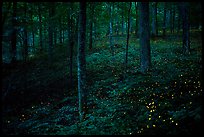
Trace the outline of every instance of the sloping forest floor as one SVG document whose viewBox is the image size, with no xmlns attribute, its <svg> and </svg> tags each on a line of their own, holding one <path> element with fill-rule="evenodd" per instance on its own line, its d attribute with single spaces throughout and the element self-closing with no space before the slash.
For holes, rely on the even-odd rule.
<svg viewBox="0 0 204 137">
<path fill-rule="evenodd" d="M 53 56 L 52 62 L 50 65 L 46 54 L 42 53 L 35 57 L 27 63 L 18 63 L 14 66 L 3 66 L 2 87 L 3 94 L 2 101 L 2 128 L 3 134 L 60 135 L 80 134 L 93 135 L 123 135 L 140 134 L 149 135 L 202 134 L 202 95 L 203 97 L 201 72 L 202 70 L 202 43 L 201 32 L 194 31 L 191 35 L 191 54 L 187 55 L 182 55 L 182 41 L 181 37 L 170 36 L 164 39 L 162 38 L 151 40 L 151 53 L 152 69 L 146 74 L 139 73 L 139 60 L 140 52 L 138 39 L 131 37 L 129 46 L 128 67 L 126 74 L 125 71 L 124 63 L 125 55 L 125 38 L 117 38 L 117 46 L 114 47 L 115 54 L 112 58 L 108 44 L 108 39 L 105 38 L 95 42 L 95 46 L 91 52 L 87 50 L 86 59 L 87 64 L 88 104 L 89 109 L 84 122 L 79 123 L 78 113 L 77 74 L 76 54 L 74 58 L 73 69 L 73 74 L 74 80 L 71 92 L 69 84 L 69 50 L 65 45 L 56 47 Z"/>
</svg>

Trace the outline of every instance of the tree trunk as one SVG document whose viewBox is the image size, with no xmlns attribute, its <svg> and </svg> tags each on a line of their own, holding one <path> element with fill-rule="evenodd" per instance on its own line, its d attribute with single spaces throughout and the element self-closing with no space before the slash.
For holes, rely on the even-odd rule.
<svg viewBox="0 0 204 137">
<path fill-rule="evenodd" d="M 17 2 L 13 2 L 13 7 L 12 20 L 13 30 L 11 40 L 12 54 L 12 58 L 11 62 L 14 63 L 16 62 L 16 53 L 17 55 L 16 50 L 16 38 L 17 40 L 16 36 L 17 30 L 16 31 L 17 25 L 17 19 L 16 15 L 17 9 Z"/>
<path fill-rule="evenodd" d="M 48 26 L 49 40 L 49 41 L 48 51 L 49 57 L 50 62 L 52 59 L 52 55 L 53 41 L 53 19 L 52 18 L 54 14 L 52 13 L 54 13 L 53 6 L 54 8 L 53 3 L 50 3 L 49 8 L 49 22 Z"/>
<path fill-rule="evenodd" d="M 24 61 L 26 62 L 27 61 L 28 53 L 28 42 L 27 27 L 27 3 L 24 3 Z"/>
<path fill-rule="evenodd" d="M 64 32 L 64 28 L 62 31 L 62 40 L 64 44 L 65 35 Z"/>
<path fill-rule="evenodd" d="M 122 10 L 122 28 L 121 26 L 122 32 L 122 36 L 124 33 L 124 8 Z M 124 7 L 124 6 L 123 4 L 122 7 Z"/>
<path fill-rule="evenodd" d="M 60 24 L 59 29 L 59 41 L 61 45 L 62 43 L 62 25 L 63 27 L 62 20 L 62 16 L 60 16 L 59 19 L 59 26 Z"/>
<path fill-rule="evenodd" d="M 109 13 L 110 17 L 109 26 L 109 40 L 110 46 L 112 57 L 114 56 L 113 45 L 112 39 L 112 35 L 113 31 L 111 30 L 113 30 L 112 25 L 112 6 L 110 2 Z"/>
<path fill-rule="evenodd" d="M 116 35 L 118 36 L 119 35 L 119 31 L 118 27 L 119 25 L 118 14 L 116 14 Z M 116 7 L 117 5 L 117 13 L 119 11 L 118 8 L 119 7 L 118 4 L 120 3 L 117 3 Z"/>
<path fill-rule="evenodd" d="M 127 70 L 128 58 L 128 50 L 129 38 L 130 24 L 130 14 L 131 10 L 132 2 L 130 2 L 130 6 L 128 12 L 128 24 L 127 37 L 126 49 L 126 53 L 125 64 L 126 69 L 124 70 Z"/>
<path fill-rule="evenodd" d="M 78 88 L 79 106 L 79 117 L 81 123 L 84 119 L 85 115 L 87 111 L 87 101 L 86 81 L 86 64 L 85 53 L 86 35 L 86 3 L 87 2 L 84 1 L 80 2 L 79 22 L 79 38 L 78 55 Z"/>
<path fill-rule="evenodd" d="M 130 15 L 129 24 L 130 22 L 129 27 L 130 30 L 129 31 L 131 35 L 133 33 L 133 29 L 132 25 L 133 27 L 132 23 L 132 19 L 133 21 L 132 16 L 130 12 Z"/>
<path fill-rule="evenodd" d="M 174 33 L 175 23 L 175 5 L 173 5 L 172 10 L 172 33 Z"/>
<path fill-rule="evenodd" d="M 137 38 L 138 35 L 138 4 L 139 3 L 135 2 L 136 16 L 136 23 L 135 34 Z"/>
<path fill-rule="evenodd" d="M 42 21 L 41 8 L 41 4 L 38 4 L 38 9 L 39 23 L 39 43 L 40 51 L 44 50 L 43 49 L 43 45 L 42 34 Z"/>
<path fill-rule="evenodd" d="M 166 34 L 166 2 L 164 2 L 164 8 L 163 21 L 163 35 L 165 38 Z"/>
<path fill-rule="evenodd" d="M 93 24 L 94 10 L 94 3 L 90 3 L 90 11 L 91 13 L 90 14 L 91 18 L 90 16 L 90 21 L 89 26 L 90 24 L 90 30 L 89 43 L 89 50 L 93 49 L 92 48 L 93 40 Z"/>
<path fill-rule="evenodd" d="M 156 2 L 153 2 L 152 5 L 152 35 L 153 37 L 157 36 L 156 27 L 157 27 L 156 24 L 156 20 L 157 16 L 156 11 L 157 13 L 157 7 Z"/>
<path fill-rule="evenodd" d="M 155 6 L 156 18 L 156 36 L 158 36 L 158 24 L 157 11 L 157 7 L 158 3 L 157 1 Z"/>
<path fill-rule="evenodd" d="M 139 17 L 139 28 L 140 36 L 139 34 L 140 41 L 139 41 L 141 49 L 140 57 L 141 61 L 141 71 L 142 73 L 146 73 L 149 69 L 151 64 L 150 53 L 150 37 L 149 20 L 149 3 L 147 2 L 140 2 L 139 5 L 140 16 Z"/>
<path fill-rule="evenodd" d="M 34 42 L 35 38 L 34 27 L 33 14 L 34 9 L 34 5 L 33 4 L 30 14 L 30 19 L 32 22 L 32 50 L 35 51 L 35 40 Z"/>
<path fill-rule="evenodd" d="M 185 2 L 181 2 L 180 4 L 181 12 L 182 20 L 183 36 L 183 53 L 185 54 L 189 54 L 190 52 L 190 42 L 189 31 L 190 27 L 189 22 L 189 3 Z"/>
<path fill-rule="evenodd" d="M 54 36 L 54 41 L 53 48 L 56 47 L 57 43 L 57 29 L 58 29 L 56 24 L 57 24 L 56 18 L 53 18 L 52 21 L 53 30 Z M 56 11 L 55 4 L 53 1 L 52 6 L 53 17 L 57 16 L 56 15 Z"/>
<path fill-rule="evenodd" d="M 73 17 L 71 12 L 73 11 L 73 3 L 67 3 L 69 4 L 68 7 L 68 37 L 69 35 L 68 39 L 70 47 L 70 65 L 69 63 L 70 70 L 69 68 L 70 73 L 69 71 L 70 77 L 69 77 L 70 79 L 70 84 L 69 82 L 70 86 L 70 90 L 72 91 L 73 81 L 73 55 L 74 39 L 74 30 L 73 32 L 74 24 Z"/>
</svg>

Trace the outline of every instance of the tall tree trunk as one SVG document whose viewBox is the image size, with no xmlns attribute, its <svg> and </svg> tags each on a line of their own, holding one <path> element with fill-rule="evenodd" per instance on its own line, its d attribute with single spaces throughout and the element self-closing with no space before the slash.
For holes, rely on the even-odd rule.
<svg viewBox="0 0 204 137">
<path fill-rule="evenodd" d="M 70 90 L 72 91 L 73 81 L 73 55 L 74 39 L 74 28 L 73 30 L 74 26 L 74 23 L 72 14 L 73 8 L 73 3 L 68 3 L 68 37 L 69 35 L 68 40 L 70 43 L 69 42 L 70 52 L 70 65 L 69 63 L 70 70 L 69 68 L 70 73 L 69 71 L 70 77 L 69 77 L 70 79 L 70 84 L 69 82 L 70 86 Z"/>
<path fill-rule="evenodd" d="M 60 15 L 59 20 L 59 41 L 61 45 L 62 43 L 62 24 L 63 26 L 62 21 L 62 17 Z"/>
<path fill-rule="evenodd" d="M 169 20 L 170 24 L 170 32 L 172 35 L 173 31 L 173 5 L 171 5 L 170 12 L 170 22 Z"/>
<path fill-rule="evenodd" d="M 130 6 L 128 12 L 128 24 L 127 37 L 126 49 L 126 53 L 125 64 L 126 69 L 124 70 L 127 70 L 128 58 L 128 50 L 129 38 L 130 24 L 130 14 L 131 10 L 132 2 L 130 2 Z"/>
<path fill-rule="evenodd" d="M 156 11 L 157 13 L 157 7 L 156 2 L 153 2 L 152 5 L 152 35 L 153 37 L 157 36 L 156 28 L 157 30 L 156 26 L 157 28 L 156 24 L 156 20 L 157 16 Z"/>
<path fill-rule="evenodd" d="M 79 22 L 79 38 L 78 55 L 78 88 L 79 106 L 79 116 L 80 122 L 82 122 L 87 111 L 87 99 L 86 82 L 86 64 L 85 53 L 86 35 L 86 3 L 87 2 L 84 1 L 80 2 Z"/>
<path fill-rule="evenodd" d="M 173 15 L 172 22 L 172 33 L 174 33 L 175 25 L 175 5 L 173 5 L 173 13 L 172 17 Z"/>
<path fill-rule="evenodd" d="M 33 42 L 32 47 L 33 51 L 35 51 L 35 39 L 34 26 L 32 29 L 32 37 L 33 41 L 31 42 Z"/>
<path fill-rule="evenodd" d="M 57 24 L 56 26 L 57 23 L 56 18 L 53 18 L 52 21 L 53 30 L 54 36 L 54 42 L 53 47 L 56 47 L 57 43 Z M 52 10 L 53 14 L 53 17 L 57 16 L 56 15 L 56 9 L 54 1 L 52 4 L 52 8 L 53 12 Z"/>
<path fill-rule="evenodd" d="M 158 2 L 155 3 L 155 7 L 156 19 L 156 36 L 158 36 L 158 23 L 157 12 L 157 8 Z"/>
<path fill-rule="evenodd" d="M 17 25 L 17 19 L 16 15 L 17 9 L 17 2 L 13 2 L 13 7 L 12 20 L 13 30 L 11 40 L 12 54 L 12 58 L 11 62 L 14 63 L 16 62 L 16 53 L 17 55 L 16 50 L 16 38 L 17 40 L 16 36 L 17 30 L 16 31 Z"/>
<path fill-rule="evenodd" d="M 90 30 L 89 43 L 89 50 L 93 49 L 92 48 L 93 40 L 93 24 L 94 10 L 94 3 L 90 3 L 90 11 L 91 13 L 90 14 L 91 18 L 90 16 L 90 21 L 89 26 L 90 24 Z"/>
<path fill-rule="evenodd" d="M 42 21 L 41 8 L 41 4 L 38 4 L 38 9 L 39 23 L 39 43 L 40 51 L 44 50 L 43 49 L 43 45 L 42 34 Z"/>
<path fill-rule="evenodd" d="M 119 25 L 118 14 L 116 14 L 116 35 L 118 36 L 119 35 L 119 31 L 118 27 Z M 117 13 L 119 10 L 118 11 L 119 6 L 118 4 L 119 4 L 118 2 L 116 6 L 117 6 Z"/>
<path fill-rule="evenodd" d="M 122 36 L 124 33 L 124 7 L 123 9 L 124 5 L 122 5 L 122 28 L 121 26 L 122 32 Z"/>
<path fill-rule="evenodd" d="M 131 35 L 133 33 L 133 29 L 132 25 L 133 27 L 132 23 L 133 25 L 132 21 L 132 19 L 133 21 L 132 16 L 130 11 L 130 17 L 129 21 L 130 25 L 129 23 L 129 28 L 130 30 L 129 31 Z"/>
<path fill-rule="evenodd" d="M 135 34 L 137 38 L 138 36 L 138 2 L 135 2 L 136 16 L 136 23 Z"/>
<path fill-rule="evenodd" d="M 113 44 L 112 39 L 113 28 L 112 27 L 112 5 L 111 4 L 113 3 L 110 3 L 109 12 L 110 17 L 109 26 L 109 38 L 110 46 L 112 57 L 114 56 Z"/>
<path fill-rule="evenodd" d="M 179 6 L 180 6 L 181 10 L 182 21 L 183 35 L 183 53 L 185 54 L 189 54 L 190 52 L 190 42 L 189 31 L 190 27 L 189 22 L 189 3 L 185 2 L 181 2 Z"/>
<path fill-rule="evenodd" d="M 50 63 L 52 59 L 52 55 L 53 53 L 52 54 L 53 44 L 53 19 L 52 18 L 54 14 L 54 12 L 53 7 L 54 9 L 53 3 L 50 3 L 49 6 L 49 22 L 48 26 L 49 40 L 48 52 L 49 56 L 49 59 Z"/>
<path fill-rule="evenodd" d="M 27 4 L 25 1 L 24 6 L 24 61 L 26 62 L 27 61 L 28 53 L 28 42 L 27 27 Z"/>
<path fill-rule="evenodd" d="M 163 35 L 165 38 L 166 34 L 166 2 L 164 2 L 164 7 L 163 20 Z"/>
<path fill-rule="evenodd" d="M 34 26 L 33 13 L 34 9 L 34 5 L 33 4 L 30 14 L 30 19 L 32 22 L 32 50 L 35 51 L 35 39 Z"/>
<path fill-rule="evenodd" d="M 140 66 L 141 64 L 141 71 L 142 73 L 146 73 L 149 69 L 151 65 L 150 47 L 150 37 L 149 20 L 149 3 L 147 2 L 140 2 L 139 5 L 139 12 L 140 10 L 139 19 L 139 28 L 140 36 L 139 34 L 140 42 L 139 40 L 140 45 L 140 49 L 141 51 L 140 56 L 141 62 Z"/>
</svg>

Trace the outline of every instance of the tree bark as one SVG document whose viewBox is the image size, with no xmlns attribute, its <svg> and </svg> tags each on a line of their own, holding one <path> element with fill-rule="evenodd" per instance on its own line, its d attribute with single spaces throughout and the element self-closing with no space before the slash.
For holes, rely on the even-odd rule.
<svg viewBox="0 0 204 137">
<path fill-rule="evenodd" d="M 52 18 L 54 14 L 54 12 L 53 7 L 54 9 L 53 3 L 50 3 L 49 6 L 50 6 L 49 9 L 49 22 L 48 26 L 49 40 L 48 52 L 49 56 L 49 60 L 51 61 L 52 60 L 52 56 L 53 42 L 53 19 Z"/>
<path fill-rule="evenodd" d="M 114 56 L 113 44 L 112 39 L 113 28 L 112 27 L 112 6 L 110 2 L 109 13 L 110 17 L 109 26 L 109 40 L 110 46 L 112 57 Z"/>
<path fill-rule="evenodd" d="M 172 5 L 172 33 L 174 33 L 175 23 L 175 5 Z"/>
<path fill-rule="evenodd" d="M 152 35 L 153 37 L 157 36 L 157 31 L 156 33 L 157 27 L 156 29 L 157 26 L 156 25 L 157 11 L 157 4 L 158 3 L 154 2 L 152 4 Z"/>
<path fill-rule="evenodd" d="M 56 16 L 56 6 L 54 2 L 52 3 L 52 7 L 53 17 L 54 17 L 56 18 L 54 18 L 52 20 L 53 31 L 54 37 L 54 42 L 53 47 L 56 47 L 57 43 L 57 28 L 58 30 L 56 23 L 57 25 L 56 17 L 55 16 Z"/>
<path fill-rule="evenodd" d="M 166 34 L 166 2 L 164 2 L 164 7 L 163 20 L 163 35 L 165 38 Z"/>
<path fill-rule="evenodd" d="M 189 3 L 185 2 L 181 2 L 180 4 L 181 12 L 182 20 L 183 36 L 183 53 L 186 54 L 190 54 L 190 38 L 189 34 L 190 35 L 189 31 L 190 27 L 189 22 Z"/>
<path fill-rule="evenodd" d="M 13 7 L 12 20 L 13 30 L 11 40 L 12 54 L 12 58 L 11 62 L 14 63 L 16 62 L 16 53 L 17 55 L 16 50 L 16 44 L 17 38 L 16 37 L 17 29 L 16 31 L 17 25 L 17 19 L 16 15 L 17 9 L 17 2 L 13 2 Z"/>
<path fill-rule="evenodd" d="M 137 38 L 138 36 L 138 4 L 139 3 L 135 2 L 136 16 L 136 23 L 135 34 Z"/>
<path fill-rule="evenodd" d="M 24 61 L 26 62 L 27 61 L 28 53 L 28 42 L 27 27 L 27 3 L 24 3 Z"/>
<path fill-rule="evenodd" d="M 126 52 L 125 65 L 127 71 L 128 57 L 128 50 L 129 38 L 130 24 L 130 14 L 131 10 L 132 2 L 130 2 L 130 6 L 128 12 L 128 24 L 127 37 L 126 50 Z"/>
<path fill-rule="evenodd" d="M 139 5 L 139 12 L 140 10 L 139 19 L 139 28 L 140 36 L 139 34 L 140 42 L 139 40 L 141 51 L 140 55 L 141 65 L 140 63 L 141 67 L 141 71 L 142 73 L 146 73 L 149 69 L 151 64 L 150 53 L 150 37 L 149 20 L 149 3 L 147 2 L 140 2 Z"/>
<path fill-rule="evenodd" d="M 91 2 L 90 5 L 90 11 L 91 13 L 90 14 L 91 18 L 90 16 L 90 21 L 89 26 L 90 24 L 90 30 L 89 43 L 89 50 L 93 49 L 92 48 L 93 40 L 93 24 L 94 10 L 94 3 Z"/>
<path fill-rule="evenodd" d="M 124 7 L 123 9 L 124 5 L 122 5 L 122 28 L 121 26 L 122 32 L 122 36 L 124 33 Z"/>
<path fill-rule="evenodd" d="M 42 17 L 41 12 L 42 8 L 41 10 L 41 4 L 38 4 L 38 9 L 39 23 L 39 43 L 40 51 L 44 50 L 43 49 L 43 45 L 42 34 Z"/>
<path fill-rule="evenodd" d="M 78 55 L 78 88 L 79 106 L 79 119 L 81 123 L 84 119 L 87 109 L 87 102 L 86 79 L 86 64 L 85 53 L 86 35 L 86 3 L 87 2 L 83 1 L 81 2 L 80 3 L 79 21 L 79 38 Z"/>
<path fill-rule="evenodd" d="M 72 91 L 73 79 L 73 48 L 75 43 L 74 42 L 74 28 L 73 30 L 74 26 L 73 15 L 72 16 L 73 7 L 73 3 L 68 3 L 68 9 L 69 7 L 68 12 L 68 38 L 70 50 L 70 60 L 69 69 L 70 67 L 69 71 L 70 77 L 69 76 L 70 80 L 70 84 L 69 82 L 70 88 L 71 92 Z"/>
<path fill-rule="evenodd" d="M 61 45 L 62 43 L 62 24 L 63 26 L 62 21 L 62 17 L 60 15 L 59 20 L 59 41 Z"/>
<path fill-rule="evenodd" d="M 31 6 L 32 8 L 30 14 L 30 19 L 32 22 L 32 50 L 35 51 L 35 39 L 34 26 L 33 16 L 34 6 L 36 5 Z"/>
</svg>

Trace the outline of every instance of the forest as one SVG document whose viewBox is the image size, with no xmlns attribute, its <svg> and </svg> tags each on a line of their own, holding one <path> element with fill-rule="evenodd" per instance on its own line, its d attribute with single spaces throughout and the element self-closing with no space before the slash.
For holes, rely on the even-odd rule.
<svg viewBox="0 0 204 137">
<path fill-rule="evenodd" d="M 192 135 L 196 134 L 203 135 L 203 110 L 202 99 L 203 95 L 202 86 L 203 82 L 202 75 L 202 2 L 91 2 L 87 1 L 71 2 L 19 2 L 2 0 L 2 42 L 1 47 L 2 89 L 1 99 L 2 135 L 9 135 Z"/>
</svg>

